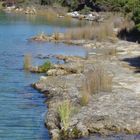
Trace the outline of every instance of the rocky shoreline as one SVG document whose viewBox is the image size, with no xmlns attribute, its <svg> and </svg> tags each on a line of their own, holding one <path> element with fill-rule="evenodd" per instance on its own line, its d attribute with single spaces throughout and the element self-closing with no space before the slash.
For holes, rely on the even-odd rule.
<svg viewBox="0 0 140 140">
<path fill-rule="evenodd" d="M 74 139 L 90 135 L 92 133 L 97 133 L 103 135 L 108 135 L 116 133 L 140 134 L 140 74 L 135 72 L 135 71 L 140 69 L 139 65 L 134 66 L 130 66 L 128 62 L 132 61 L 125 61 L 127 57 L 131 60 L 140 56 L 140 48 L 139 44 L 122 41 L 118 41 L 115 43 L 104 42 L 92 43 L 84 43 L 84 47 L 94 48 L 94 51 L 89 53 L 88 57 L 84 58 L 64 56 L 58 56 L 57 55 L 58 59 L 65 60 L 65 64 L 57 65 L 48 71 L 47 74 L 49 76 L 42 76 L 39 81 L 33 84 L 33 87 L 46 95 L 47 99 L 48 111 L 45 118 L 45 123 L 51 135 L 53 140 Z M 92 77 L 95 73 L 91 74 L 94 70 L 99 77 L 97 70 L 103 69 L 107 72 L 104 74 L 109 76 L 104 78 L 104 88 L 98 87 L 102 89 L 99 91 L 89 95 L 88 102 L 81 104 L 81 101 L 83 94 L 85 83 L 85 79 L 91 79 L 96 77 Z M 58 107 L 65 101 L 70 101 L 70 106 L 74 111 L 70 117 L 67 129 L 64 129 L 64 124 L 63 124 L 58 111 Z M 83 98 L 85 102 L 87 98 Z M 108 77 L 110 77 L 108 81 Z"/>
</svg>

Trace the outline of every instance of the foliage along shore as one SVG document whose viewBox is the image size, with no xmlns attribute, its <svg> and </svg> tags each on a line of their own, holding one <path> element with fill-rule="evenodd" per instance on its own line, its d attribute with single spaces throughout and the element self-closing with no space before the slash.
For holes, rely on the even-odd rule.
<svg viewBox="0 0 140 140">
<path fill-rule="evenodd" d="M 60 1 L 54 0 L 51 1 L 47 0 L 40 0 L 42 1 L 36 0 L 32 0 L 34 1 L 28 0 L 15 0 L 14 5 L 12 8 L 14 9 L 9 8 L 11 7 L 3 8 L 8 10 L 11 9 L 11 11 L 18 13 L 16 14 L 22 13 L 34 15 L 35 14 L 39 16 L 43 16 L 47 18 L 50 21 L 54 21 L 59 18 L 60 19 L 65 19 L 66 22 L 69 22 L 71 19 L 71 17 L 76 17 L 76 18 L 81 20 L 85 19 L 87 20 L 100 22 L 104 21 L 104 14 L 109 13 L 107 12 L 116 13 L 123 13 L 128 20 L 129 18 L 130 23 L 132 19 L 133 20 L 135 24 L 132 29 L 123 28 L 118 36 L 122 39 L 135 42 L 140 42 L 140 37 L 139 39 L 140 33 L 140 1 L 138 0 L 83 0 L 82 2 L 79 0 L 58 0 Z M 13 5 L 12 1 L 11 4 L 6 4 L 5 2 L 1 2 L 0 10 L 3 6 L 7 7 L 5 6 Z"/>
<path fill-rule="evenodd" d="M 15 3 L 16 6 L 20 6 L 25 7 L 35 5 L 37 6 L 42 5 L 56 6 L 60 5 L 64 7 L 67 7 L 69 11 L 80 11 L 84 13 L 91 11 L 95 11 L 98 12 L 103 11 L 120 12 L 124 13 L 129 16 L 133 19 L 135 23 L 137 28 L 140 29 L 140 1 L 138 0 L 81 0 L 83 1 L 79 0 L 10 0 L 8 2 L 4 0 L 2 5 L 5 6 L 5 5 L 9 5 Z"/>
</svg>

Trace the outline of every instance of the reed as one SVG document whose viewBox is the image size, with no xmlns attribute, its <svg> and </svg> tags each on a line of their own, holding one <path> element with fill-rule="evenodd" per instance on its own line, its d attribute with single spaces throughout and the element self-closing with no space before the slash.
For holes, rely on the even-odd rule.
<svg viewBox="0 0 140 140">
<path fill-rule="evenodd" d="M 105 22 L 106 23 L 97 24 L 97 23 L 93 25 L 87 26 L 76 28 L 72 28 L 68 30 L 65 34 L 65 39 L 70 40 L 96 40 L 101 41 L 106 40 L 110 37 L 114 37 L 115 38 L 116 36 L 113 30 L 113 25 L 109 23 Z"/>
<path fill-rule="evenodd" d="M 100 66 L 96 66 L 93 70 L 89 70 L 89 71 L 85 73 L 85 80 L 83 81 L 80 93 L 81 93 L 80 104 L 83 106 L 87 105 L 89 102 L 92 95 L 93 94 L 101 92 L 101 91 L 106 92 L 111 92 L 112 90 L 112 78 L 113 78 L 103 67 L 99 65 Z"/>
<path fill-rule="evenodd" d="M 94 23 L 91 25 L 87 25 L 85 26 L 72 28 L 66 31 L 65 35 L 65 39 L 68 40 L 94 40 L 101 41 L 110 40 L 110 38 L 116 40 L 117 36 L 117 34 L 120 30 L 125 29 L 125 28 L 129 30 L 133 28 L 134 26 L 134 24 L 131 19 L 130 19 L 119 13 L 115 13 L 113 14 L 109 14 L 107 19 L 103 20 L 105 21 L 101 23 Z M 115 32 L 115 28 L 119 29 L 117 33 Z"/>
<path fill-rule="evenodd" d="M 24 69 L 26 70 L 30 70 L 30 69 L 32 65 L 32 56 L 30 54 L 26 54 L 24 57 Z"/>
<path fill-rule="evenodd" d="M 87 81 L 86 79 L 85 79 L 82 85 L 81 89 L 81 93 L 80 104 L 83 106 L 87 105 L 89 103 L 90 97 L 91 96 L 88 88 Z"/>
<path fill-rule="evenodd" d="M 71 104 L 69 100 L 66 100 L 64 101 L 60 104 L 58 108 L 58 113 L 62 124 L 61 128 L 62 126 L 62 130 L 66 131 L 68 129 L 69 125 L 70 118 L 72 110 L 71 108 Z"/>
<path fill-rule="evenodd" d="M 88 88 L 88 92 L 91 94 L 101 92 L 99 91 L 110 92 L 112 91 L 112 76 L 110 76 L 106 70 L 103 70 L 105 69 L 101 66 L 96 67 L 94 70 L 90 70 L 90 71 L 86 73 Z"/>
</svg>

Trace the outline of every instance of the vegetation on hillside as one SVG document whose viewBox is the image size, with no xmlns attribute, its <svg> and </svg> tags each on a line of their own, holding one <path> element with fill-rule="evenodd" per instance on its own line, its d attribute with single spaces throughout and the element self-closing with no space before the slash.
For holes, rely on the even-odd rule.
<svg viewBox="0 0 140 140">
<path fill-rule="evenodd" d="M 136 23 L 136 27 L 140 29 L 140 0 L 5 0 L 6 1 L 13 3 L 13 1 L 18 5 L 21 4 L 27 4 L 31 5 L 35 4 L 44 5 L 54 5 L 58 4 L 62 6 L 68 6 L 70 11 L 77 10 L 83 10 L 85 7 L 87 11 L 87 6 L 90 10 L 101 11 L 109 11 L 122 12 L 128 15 L 131 15 L 131 17 L 134 21 Z"/>
<path fill-rule="evenodd" d="M 55 3 L 60 4 L 64 6 L 68 6 L 73 10 L 77 9 L 79 8 L 80 10 L 86 6 L 96 10 L 100 10 L 113 11 L 121 11 L 127 13 L 132 13 L 133 15 L 133 19 L 137 25 L 138 24 L 140 23 L 140 1 L 138 0 L 81 0 L 83 1 L 79 0 L 40 0 L 42 1 L 38 0 L 34 0 L 34 2 L 39 3 L 44 5 L 47 4 L 53 4 Z M 30 1 L 32 0 L 29 0 L 27 1 Z M 25 0 L 24 1 L 28 2 Z M 21 0 L 20 1 L 21 3 Z"/>
<path fill-rule="evenodd" d="M 136 22 L 134 23 L 139 24 L 140 22 L 140 0 L 15 0 L 17 4 L 21 3 L 32 4 L 49 5 L 59 4 L 60 5 L 69 7 L 69 10 L 81 10 L 85 8 L 89 7 L 89 9 L 97 11 L 110 11 L 123 12 L 127 14 L 131 13 L 132 15 L 132 19 Z"/>
</svg>

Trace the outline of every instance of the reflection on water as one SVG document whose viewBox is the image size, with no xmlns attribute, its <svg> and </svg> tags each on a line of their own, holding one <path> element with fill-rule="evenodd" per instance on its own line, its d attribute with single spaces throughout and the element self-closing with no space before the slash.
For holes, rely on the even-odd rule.
<svg viewBox="0 0 140 140">
<path fill-rule="evenodd" d="M 30 43 L 26 40 L 30 37 L 38 33 L 39 32 L 43 31 L 47 33 L 52 33 L 55 29 L 63 31 L 68 28 L 65 26 L 59 26 L 47 24 L 49 22 L 39 19 L 39 20 L 34 16 L 32 20 L 31 17 L 22 17 L 15 15 L 0 14 L 0 140 L 50 140 L 47 130 L 44 126 L 44 114 L 46 110 L 46 105 L 43 103 L 45 99 L 43 95 L 39 93 L 30 87 L 31 83 L 36 81 L 39 77 L 39 75 L 27 73 L 24 72 L 23 67 L 23 58 L 25 54 L 30 53 L 34 58 L 33 64 L 36 65 L 40 64 L 44 60 L 39 60 L 36 56 L 40 55 L 56 54 L 77 55 L 81 55 L 81 56 L 85 55 L 85 50 L 75 46 L 71 47 L 63 44 L 47 43 Z"/>
<path fill-rule="evenodd" d="M 61 27 L 61 28 L 68 27 L 66 28 L 71 27 L 76 27 L 85 26 L 83 25 L 90 23 L 84 20 L 82 21 L 80 21 L 76 19 L 70 18 L 72 19 L 58 18 L 51 18 L 54 20 L 48 19 L 46 16 L 45 18 L 42 16 L 30 15 L 26 15 L 20 16 L 17 14 L 11 14 L 1 13 L 0 16 L 0 20 L 1 18 L 0 22 L 2 23 L 3 20 L 5 22 L 2 24 L 8 24 L 15 23 L 13 24 L 23 23 L 24 21 L 24 25 L 26 22 L 26 24 L 30 23 L 30 24 L 35 26 L 36 24 L 36 26 L 39 25 L 43 25 L 47 26 L 45 25 L 53 26 L 54 28 Z M 6 18 L 6 22 L 5 20 Z"/>
</svg>

